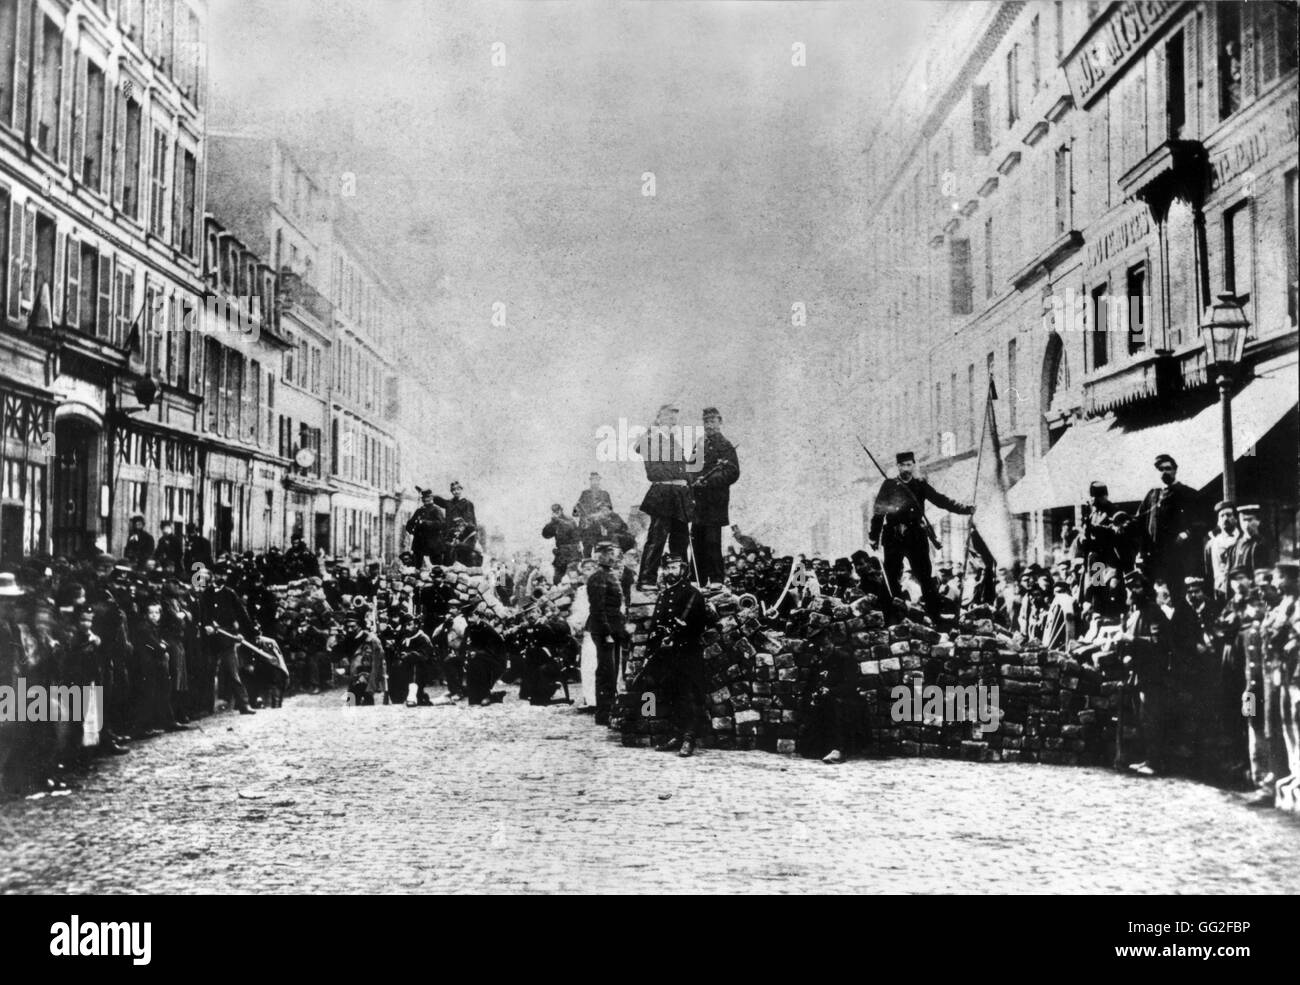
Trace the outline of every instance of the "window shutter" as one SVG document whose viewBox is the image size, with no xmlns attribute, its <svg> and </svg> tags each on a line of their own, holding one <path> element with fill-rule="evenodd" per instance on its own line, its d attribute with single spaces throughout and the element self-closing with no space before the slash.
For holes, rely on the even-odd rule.
<svg viewBox="0 0 1300 985">
<path fill-rule="evenodd" d="M 119 90 L 114 99 L 114 115 L 112 165 L 112 198 L 114 206 L 120 210 L 123 203 L 123 192 L 126 163 L 125 144 L 126 117 L 127 99 Z"/>
<path fill-rule="evenodd" d="M 98 257 L 98 265 L 97 334 L 101 337 L 111 341 L 114 335 L 112 320 L 113 312 L 113 264 L 111 255 L 101 251 Z"/>
<path fill-rule="evenodd" d="M 67 253 L 67 235 L 63 233 L 58 233 L 55 242 L 55 254 L 51 288 L 51 303 L 52 309 L 50 313 L 52 325 L 56 327 L 62 323 L 64 304 L 64 293 L 65 265 Z"/>
<path fill-rule="evenodd" d="M 81 183 L 84 177 L 85 139 L 86 115 L 88 94 L 87 67 L 85 57 L 77 57 L 75 68 L 75 96 L 69 116 L 71 121 L 69 167 L 70 173 L 76 182 Z"/>
<path fill-rule="evenodd" d="M 75 50 L 65 25 L 63 41 L 60 93 L 59 127 L 56 156 L 58 161 L 66 166 L 69 162 L 71 123 L 74 110 L 74 83 L 76 57 Z"/>
<path fill-rule="evenodd" d="M 976 154 L 987 155 L 991 150 L 990 107 L 989 92 L 989 86 L 986 84 L 973 86 L 971 91 L 972 105 L 973 135 L 973 147 Z"/>
<path fill-rule="evenodd" d="M 36 239 L 35 230 L 37 210 L 34 203 L 29 202 L 24 206 L 23 226 L 22 302 L 26 305 L 33 303 L 35 292 L 35 253 Z"/>
<path fill-rule="evenodd" d="M 190 392 L 197 394 L 201 392 L 201 384 L 203 377 L 203 351 L 201 343 L 203 336 L 197 329 L 197 321 L 199 314 L 196 301 L 191 322 L 186 333 L 187 343 L 190 347 Z"/>
<path fill-rule="evenodd" d="M 181 248 L 181 231 L 184 224 L 183 206 L 184 164 L 185 153 L 180 143 L 175 141 L 173 147 L 172 223 L 170 240 L 174 248 Z"/>
<path fill-rule="evenodd" d="M 80 291 L 81 269 L 80 242 L 76 237 L 71 236 L 67 237 L 66 269 L 66 284 L 64 296 L 64 325 L 78 330 L 80 324 Z"/>
<path fill-rule="evenodd" d="M 32 0 L 17 0 L 16 21 L 16 29 L 15 76 L 13 86 L 12 129 L 26 136 L 28 116 L 30 87 L 30 53 L 32 34 Z"/>
<path fill-rule="evenodd" d="M 23 265 L 23 209 L 15 202 L 11 202 L 10 213 L 9 254 L 9 293 L 7 314 L 9 318 L 16 321 L 21 317 L 21 292 Z"/>
</svg>

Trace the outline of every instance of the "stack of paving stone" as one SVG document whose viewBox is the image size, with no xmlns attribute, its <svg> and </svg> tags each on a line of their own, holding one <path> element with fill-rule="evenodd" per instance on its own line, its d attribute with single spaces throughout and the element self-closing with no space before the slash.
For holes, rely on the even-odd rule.
<svg viewBox="0 0 1300 985">
<path fill-rule="evenodd" d="M 706 707 L 710 728 L 705 744 L 722 749 L 766 749 L 786 754 L 820 752 L 802 741 L 800 728 L 831 681 L 856 692 L 866 734 L 876 754 L 960 758 L 975 761 L 1069 764 L 1108 762 L 1114 743 L 1114 717 L 1119 701 L 1118 667 L 1084 665 L 1065 653 L 1017 642 L 987 619 L 965 620 L 959 631 L 948 635 L 912 618 L 889 627 L 871 596 L 848 603 L 829 597 L 815 599 L 774 625 L 730 595 L 721 595 L 710 601 L 711 623 L 705 633 Z M 653 600 L 629 607 L 635 645 L 627 664 L 629 692 L 621 696 L 612 722 L 626 745 L 651 745 L 670 730 L 664 719 L 641 713 L 650 706 L 635 683 L 644 660 Z M 895 720 L 896 686 L 908 686 L 914 698 L 920 686 L 998 687 L 999 728 L 982 730 L 971 714 L 961 721 L 948 713 L 927 718 L 919 701 L 912 715 Z M 843 680 L 844 667 L 856 667 L 853 678 Z"/>
</svg>

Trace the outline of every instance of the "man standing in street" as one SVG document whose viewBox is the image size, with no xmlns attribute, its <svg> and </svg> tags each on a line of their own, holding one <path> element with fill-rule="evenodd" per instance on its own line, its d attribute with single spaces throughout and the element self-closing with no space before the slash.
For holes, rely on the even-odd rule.
<svg viewBox="0 0 1300 985">
<path fill-rule="evenodd" d="M 240 714 L 254 714 L 240 673 L 237 649 L 238 643 L 228 633 L 250 640 L 255 634 L 254 626 L 243 603 L 233 589 L 226 583 L 227 569 L 223 563 L 211 572 L 211 581 L 204 589 L 199 601 L 197 621 L 214 656 L 220 672 L 225 678 Z"/>
<path fill-rule="evenodd" d="M 663 702 L 674 731 L 673 737 L 656 747 L 659 751 L 677 751 L 680 757 L 690 757 L 696 749 L 696 735 L 704 713 L 705 678 L 702 640 L 706 619 L 704 597 L 688 576 L 684 558 L 667 554 L 663 561 L 665 585 L 656 602 L 651 625 L 647 657 L 648 677 L 658 701 Z"/>
<path fill-rule="evenodd" d="M 1174 601 L 1182 599 L 1185 577 L 1199 573 L 1202 539 L 1206 525 L 1200 521 L 1201 509 L 1197 493 L 1189 487 L 1177 481 L 1177 462 L 1170 454 L 1159 454 L 1154 463 L 1161 476 L 1161 487 L 1150 490 L 1143 500 L 1137 519 L 1140 553 L 1144 563 L 1144 572 L 1151 581 L 1164 581 Z"/>
<path fill-rule="evenodd" d="M 186 526 L 186 540 L 183 563 L 186 578 L 192 575 L 194 564 L 200 564 L 207 568 L 211 567 L 213 562 L 211 542 L 201 535 L 198 525 L 190 522 Z"/>
<path fill-rule="evenodd" d="M 138 513 L 131 517 L 131 529 L 124 547 L 123 554 L 124 559 L 131 565 L 136 567 L 142 566 L 146 560 L 155 557 L 155 540 L 145 529 L 145 517 Z"/>
<path fill-rule="evenodd" d="M 160 535 L 155 546 L 154 556 L 160 565 L 168 561 L 172 566 L 173 571 L 179 575 L 182 571 L 183 551 L 183 545 L 180 538 L 175 531 L 173 522 L 165 519 L 160 526 Z"/>
<path fill-rule="evenodd" d="M 653 587 L 657 581 L 660 562 L 666 543 L 670 553 L 685 556 L 689 542 L 689 524 L 693 518 L 693 499 L 688 485 L 685 455 L 680 445 L 680 433 L 677 427 L 678 408 L 671 404 L 664 404 L 659 410 L 654 424 L 638 443 L 638 450 L 643 461 L 647 478 L 652 484 L 639 508 L 651 518 L 643 548 L 637 582 L 637 588 Z"/>
<path fill-rule="evenodd" d="M 613 512 L 612 503 L 609 493 L 601 488 L 601 475 L 593 471 L 589 477 L 590 487 L 582 492 L 573 510 L 573 514 L 578 523 L 581 538 L 583 559 L 591 557 L 596 544 L 611 533 L 605 526 Z"/>
<path fill-rule="evenodd" d="M 890 591 L 901 597 L 902 562 L 906 558 L 913 577 L 922 588 L 924 606 L 933 621 L 938 617 L 940 601 L 932 573 L 929 538 L 930 534 L 924 511 L 925 503 L 930 501 L 940 508 L 956 514 L 971 515 L 974 507 L 959 503 L 938 492 L 924 479 L 915 476 L 916 456 L 910 451 L 897 454 L 898 478 L 885 478 L 876 497 L 869 532 L 869 541 L 873 552 L 884 546 L 884 570 Z"/>
<path fill-rule="evenodd" d="M 1232 565 L 1246 568 L 1253 580 L 1255 569 L 1268 569 L 1273 562 L 1272 554 L 1263 542 L 1261 535 L 1260 505 L 1250 504 L 1238 507 L 1238 515 L 1243 528 L 1239 541 L 1234 548 Z"/>
<path fill-rule="evenodd" d="M 729 524 L 729 487 L 738 480 L 740 473 L 737 455 L 733 445 L 721 432 L 722 417 L 717 408 L 709 407 L 703 411 L 704 437 L 697 448 L 693 462 L 694 472 L 689 472 L 694 505 L 694 517 L 691 529 L 692 544 L 701 585 L 721 586 L 725 573 L 721 542 L 722 528 Z"/>
<path fill-rule="evenodd" d="M 597 571 L 588 579 L 586 587 L 589 609 L 587 630 L 595 644 L 597 662 L 595 676 L 596 706 L 596 724 L 608 725 L 616 691 L 621 649 L 630 646 L 631 640 L 626 628 L 623 607 L 623 597 L 616 568 L 617 562 L 616 549 L 611 541 L 602 541 L 596 547 Z"/>
<path fill-rule="evenodd" d="M 1207 540 L 1205 551 L 1205 570 L 1211 577 L 1215 596 L 1221 600 L 1226 599 L 1228 591 L 1228 572 L 1233 567 L 1236 549 L 1243 535 L 1239 527 L 1236 505 L 1232 501 L 1224 500 L 1215 505 L 1215 512 L 1218 523 L 1217 529 Z"/>
<path fill-rule="evenodd" d="M 1148 580 L 1141 572 L 1133 571 L 1124 576 L 1129 595 L 1129 611 L 1124 620 L 1121 638 L 1125 662 L 1136 676 L 1140 702 L 1140 726 L 1145 757 L 1142 762 L 1130 765 L 1130 769 L 1142 775 L 1156 775 L 1164 769 L 1168 735 L 1168 701 L 1172 672 L 1172 645 L 1170 624 L 1156 601 Z"/>
</svg>

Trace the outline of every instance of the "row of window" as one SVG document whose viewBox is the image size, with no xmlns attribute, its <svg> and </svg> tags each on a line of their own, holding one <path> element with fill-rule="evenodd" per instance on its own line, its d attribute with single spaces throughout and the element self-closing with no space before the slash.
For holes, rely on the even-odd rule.
<svg viewBox="0 0 1300 985">
<path fill-rule="evenodd" d="M 331 422 L 331 474 L 353 481 L 370 484 L 382 489 L 392 489 L 397 487 L 400 467 L 399 453 L 388 440 L 359 420 L 346 416 L 336 416 Z"/>
<path fill-rule="evenodd" d="M 382 403 L 386 389 L 390 384 L 381 364 L 366 349 L 344 337 L 340 337 L 335 347 L 335 370 L 334 391 L 338 397 L 366 410 L 386 410 Z"/>
<path fill-rule="evenodd" d="M 198 201 L 198 166 L 194 151 L 172 136 L 167 126 L 147 120 L 133 84 L 124 78 L 116 89 L 109 86 L 103 65 L 65 39 L 62 29 L 48 17 L 36 12 L 29 0 L 0 0 L 0 122 L 29 137 L 37 149 L 60 164 L 77 183 L 98 195 L 109 197 L 122 214 L 145 225 L 149 232 L 194 257 Z"/>
<path fill-rule="evenodd" d="M 362 269 L 339 251 L 335 251 L 333 259 L 331 298 L 336 308 L 358 326 L 366 336 L 382 343 L 386 340 L 391 308 L 380 288 L 369 279 Z"/>
</svg>

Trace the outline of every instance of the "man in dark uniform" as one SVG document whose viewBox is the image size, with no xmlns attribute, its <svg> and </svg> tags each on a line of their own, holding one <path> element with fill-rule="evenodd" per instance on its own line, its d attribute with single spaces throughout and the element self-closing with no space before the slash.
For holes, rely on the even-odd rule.
<svg viewBox="0 0 1300 985">
<path fill-rule="evenodd" d="M 596 556 L 599 566 L 587 581 L 586 588 L 589 606 L 589 613 L 586 628 L 596 646 L 597 662 L 595 677 L 596 721 L 597 725 L 608 725 L 616 690 L 621 648 L 630 646 L 631 639 L 625 625 L 622 590 L 616 570 L 617 558 L 613 542 L 603 541 L 596 546 Z"/>
<path fill-rule="evenodd" d="M 899 477 L 885 479 L 876 497 L 869 532 L 869 540 L 873 552 L 884 544 L 884 571 L 889 590 L 899 597 L 904 597 L 901 582 L 903 559 L 907 560 L 914 578 L 922 588 L 924 605 L 932 620 L 938 617 L 940 600 L 932 574 L 928 528 L 925 518 L 925 503 L 930 502 L 949 512 L 967 515 L 974 513 L 973 507 L 959 503 L 938 492 L 924 479 L 915 476 L 915 455 L 911 452 L 901 452 L 896 457 Z"/>
<path fill-rule="evenodd" d="M 1200 574 L 1200 562 L 1205 524 L 1201 518 L 1202 508 L 1196 491 L 1177 481 L 1177 463 L 1170 454 L 1157 455 L 1154 463 L 1161 476 L 1161 487 L 1150 490 L 1145 496 L 1136 519 L 1139 549 L 1147 576 L 1153 581 L 1165 581 L 1175 602 L 1183 597 L 1186 576 Z"/>
<path fill-rule="evenodd" d="M 153 558 L 155 553 L 155 540 L 145 529 L 145 519 L 143 515 L 137 513 L 131 517 L 131 530 L 126 542 L 123 552 L 124 559 L 133 566 L 141 566 L 146 559 Z"/>
<path fill-rule="evenodd" d="M 1238 506 L 1238 514 L 1242 528 L 1241 536 L 1233 550 L 1232 566 L 1246 568 L 1253 580 L 1255 570 L 1269 569 L 1273 562 L 1272 553 L 1262 539 L 1261 534 L 1260 506 L 1255 504 Z"/>
<path fill-rule="evenodd" d="M 573 515 L 578 523 L 581 537 L 583 558 L 591 557 L 596 544 L 611 533 L 607 526 L 609 518 L 613 513 L 612 502 L 609 493 L 601 488 L 601 475 L 593 471 L 589 476 L 590 487 L 581 493 L 578 501 L 573 510 Z"/>
<path fill-rule="evenodd" d="M 236 641 L 222 634 L 219 630 L 251 640 L 256 634 L 252 621 L 238 595 L 226 584 L 227 570 L 224 564 L 213 569 L 210 583 L 205 587 L 199 600 L 197 622 L 206 638 L 220 670 L 230 687 L 240 714 L 254 714 L 240 672 Z"/>
<path fill-rule="evenodd" d="M 496 702 L 491 689 L 507 668 L 509 656 L 508 647 L 500 633 L 483 618 L 484 606 L 478 599 L 468 602 L 464 613 L 468 621 L 462 646 L 464 657 L 465 693 L 469 706 L 488 705 Z"/>
<path fill-rule="evenodd" d="M 571 563 L 579 560 L 583 557 L 579 526 L 575 521 L 565 515 L 562 506 L 558 503 L 552 505 L 550 521 L 542 528 L 542 538 L 555 540 L 555 547 L 553 557 L 553 583 L 558 585 Z"/>
<path fill-rule="evenodd" d="M 680 433 L 677 427 L 678 408 L 666 403 L 659 410 L 654 424 L 638 443 L 638 450 L 644 463 L 646 476 L 652 484 L 639 508 L 650 518 L 637 578 L 637 587 L 653 586 L 657 580 L 660 561 L 666 543 L 670 553 L 685 557 L 689 541 L 689 524 L 693 518 L 693 499 L 688 484 L 687 462 L 680 444 Z"/>
<path fill-rule="evenodd" d="M 154 556 L 160 565 L 169 561 L 174 571 L 178 573 L 182 572 L 183 546 L 181 539 L 175 531 L 174 523 L 165 519 L 160 526 L 161 533 L 155 546 Z"/>
<path fill-rule="evenodd" d="M 311 550 L 307 548 L 301 534 L 295 532 L 291 538 L 291 548 L 284 554 L 283 559 L 287 574 L 291 578 L 319 577 L 320 573 L 320 568 L 318 560 Z"/>
<path fill-rule="evenodd" d="M 647 654 L 647 671 L 643 671 L 659 701 L 663 702 L 674 729 L 674 735 L 656 748 L 660 751 L 678 751 L 680 757 L 690 757 L 696 749 L 696 734 L 704 713 L 705 674 L 702 638 L 707 619 L 703 595 L 689 578 L 684 558 L 667 554 L 663 560 L 665 585 L 656 602 L 651 625 Z"/>
<path fill-rule="evenodd" d="M 721 585 L 725 572 L 721 543 L 722 528 L 728 525 L 729 487 L 738 480 L 740 473 L 737 454 L 733 445 L 721 432 L 722 417 L 717 408 L 709 407 L 703 411 L 704 435 L 691 466 L 697 471 L 688 471 L 694 502 L 694 517 L 691 528 L 692 545 L 701 585 Z"/>
<path fill-rule="evenodd" d="M 1089 502 L 1082 508 L 1083 520 L 1073 548 L 1074 556 L 1084 559 L 1085 567 L 1091 579 L 1095 564 L 1111 569 L 1118 575 L 1132 569 L 1131 551 L 1127 549 L 1125 532 L 1116 519 L 1119 513 L 1108 497 L 1108 487 L 1104 482 L 1092 481 L 1089 490 Z"/>
<path fill-rule="evenodd" d="M 443 508 L 436 503 L 432 490 L 421 490 L 421 506 L 416 509 L 405 525 L 405 532 L 412 537 L 410 548 L 416 567 L 422 567 L 426 557 L 432 565 L 442 565 L 450 562 L 446 555 L 446 547 L 444 537 L 446 514 Z"/>
<path fill-rule="evenodd" d="M 1131 571 L 1124 577 L 1129 596 L 1129 610 L 1125 617 L 1120 640 L 1125 663 L 1136 676 L 1140 702 L 1139 720 L 1145 757 L 1144 762 L 1129 765 L 1131 769 L 1144 775 L 1158 774 L 1163 770 L 1167 751 L 1169 712 L 1168 702 L 1174 667 L 1171 625 L 1156 601 L 1147 577 L 1139 571 Z"/>
<path fill-rule="evenodd" d="M 463 496 L 463 486 L 457 480 L 450 483 L 451 499 L 435 496 L 432 502 L 445 509 L 448 547 L 452 560 L 467 566 L 474 566 L 479 557 L 475 545 L 477 537 L 477 522 L 473 503 Z"/>
</svg>

